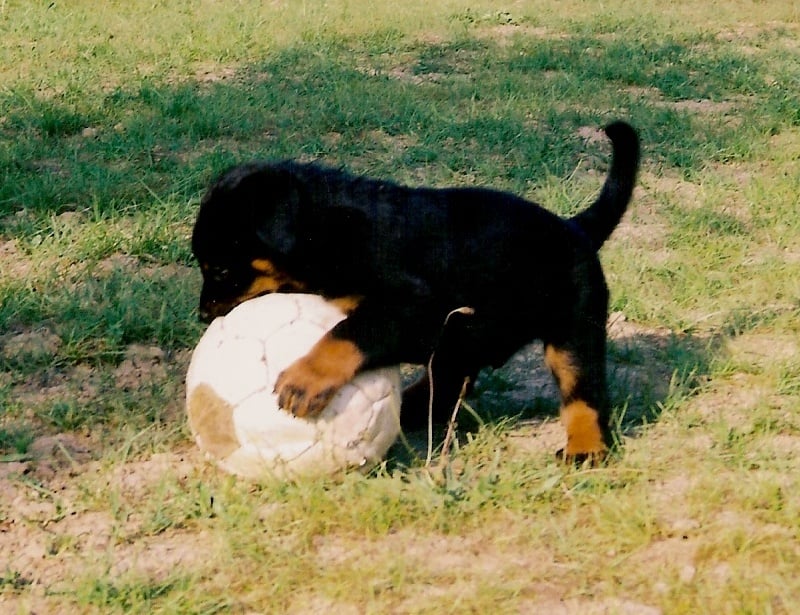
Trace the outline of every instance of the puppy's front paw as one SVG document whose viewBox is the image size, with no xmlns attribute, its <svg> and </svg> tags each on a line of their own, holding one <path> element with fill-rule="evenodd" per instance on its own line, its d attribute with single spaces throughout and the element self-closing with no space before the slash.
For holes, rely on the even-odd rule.
<svg viewBox="0 0 800 615">
<path fill-rule="evenodd" d="M 274 391 L 277 395 L 279 406 L 295 415 L 300 417 L 317 415 L 325 408 L 338 389 L 350 380 L 364 361 L 364 356 L 354 343 L 326 335 L 315 345 L 309 353 L 296 361 L 283 371 L 277 378 Z"/>
<path fill-rule="evenodd" d="M 305 358 L 294 363 L 281 373 L 276 381 L 275 389 L 280 407 L 298 417 L 314 416 L 320 413 L 327 405 L 338 388 L 347 381 L 339 382 L 335 379 L 317 373 Z"/>
</svg>

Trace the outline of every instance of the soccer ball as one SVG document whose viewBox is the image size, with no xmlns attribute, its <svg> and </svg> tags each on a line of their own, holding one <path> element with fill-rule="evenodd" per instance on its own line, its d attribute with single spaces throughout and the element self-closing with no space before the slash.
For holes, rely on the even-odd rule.
<svg viewBox="0 0 800 615">
<path fill-rule="evenodd" d="M 305 476 L 329 476 L 353 469 L 366 472 L 380 462 L 399 434 L 400 388 L 400 367 L 385 368 L 360 373 L 338 391 L 327 407 L 315 418 L 297 418 L 279 407 L 273 389 L 278 375 L 295 360 L 304 355 L 324 334 L 345 317 L 338 308 L 316 295 L 298 294 L 270 294 L 246 301 L 212 322 L 195 347 L 186 376 L 186 401 L 189 426 L 198 446 L 224 470 L 248 478 L 296 479 Z"/>
</svg>

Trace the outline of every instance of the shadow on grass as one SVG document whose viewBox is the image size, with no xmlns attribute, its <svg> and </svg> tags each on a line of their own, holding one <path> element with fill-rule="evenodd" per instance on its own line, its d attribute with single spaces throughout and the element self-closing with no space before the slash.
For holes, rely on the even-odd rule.
<svg viewBox="0 0 800 615">
<path fill-rule="evenodd" d="M 687 398 L 695 394 L 709 376 L 712 362 L 720 350 L 719 340 L 675 334 L 669 331 L 650 329 L 622 320 L 611 324 L 607 357 L 608 381 L 615 431 L 624 437 L 638 437 L 642 427 L 657 422 L 663 414 L 671 411 Z M 536 426 L 557 419 L 560 401 L 557 387 L 545 365 L 540 343 L 534 343 L 520 350 L 501 368 L 483 371 L 479 377 L 474 393 L 466 400 L 470 410 L 461 409 L 458 415 L 458 429 L 461 434 L 500 424 Z M 392 451 L 392 465 L 412 465 L 425 457 L 428 440 L 427 429 L 418 429 L 404 434 L 410 447 L 397 445 Z M 447 425 L 435 424 L 433 438 L 434 449 L 442 443 Z"/>
<path fill-rule="evenodd" d="M 729 78 L 698 82 L 689 47 L 671 45 L 661 50 L 671 65 L 669 76 L 650 51 L 630 42 L 580 38 L 557 41 L 521 37 L 513 48 L 467 37 L 444 43 L 402 42 L 394 49 L 374 48 L 369 41 L 334 38 L 304 42 L 206 81 L 193 79 L 164 83 L 142 77 L 114 89 L 51 97 L 18 87 L 0 94 L 0 136 L 7 145 L 0 152 L 0 231 L 3 217 L 23 208 L 49 214 L 90 206 L 102 208 L 122 204 L 145 207 L 156 198 L 176 195 L 194 200 L 214 174 L 233 163 L 253 157 L 323 157 L 401 180 L 415 178 L 414 167 L 422 167 L 430 181 L 445 181 L 457 174 L 477 175 L 481 181 L 513 190 L 528 189 L 545 175 L 567 176 L 586 153 L 586 144 L 576 131 L 580 126 L 601 124 L 621 109 L 640 128 L 649 156 L 687 171 L 707 161 L 709 153 L 738 151 L 764 132 L 764 125 L 741 127 L 665 106 L 664 101 L 692 98 L 724 98 L 757 89 L 759 94 L 774 98 L 773 91 L 756 80 L 731 84 Z M 787 110 L 773 105 L 769 114 L 759 113 L 762 124 L 787 122 Z M 641 83 L 655 90 L 652 99 L 625 90 Z M 761 75 L 753 59 L 735 58 L 750 70 L 739 73 Z M 594 109 L 586 109 L 587 96 L 596 101 Z M 589 42 L 596 53 L 584 53 Z"/>
</svg>

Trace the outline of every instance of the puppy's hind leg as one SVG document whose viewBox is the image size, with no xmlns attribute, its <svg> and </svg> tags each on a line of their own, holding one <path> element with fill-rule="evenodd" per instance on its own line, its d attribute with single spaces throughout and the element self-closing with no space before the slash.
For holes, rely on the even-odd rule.
<svg viewBox="0 0 800 615">
<path fill-rule="evenodd" d="M 567 440 L 565 447 L 558 454 L 566 460 L 578 462 L 589 460 L 594 462 L 602 460 L 611 445 L 610 415 L 606 381 L 606 332 L 605 327 L 606 301 L 594 301 L 594 309 L 574 310 L 573 315 L 574 320 L 568 328 L 570 334 L 567 338 L 545 340 L 545 361 L 555 378 L 561 394 L 560 418 L 566 432 Z"/>
<path fill-rule="evenodd" d="M 580 462 L 589 458 L 599 460 L 604 456 L 610 445 L 609 415 L 604 386 L 600 379 L 586 374 L 586 367 L 583 359 L 574 350 L 549 344 L 545 350 L 546 361 L 555 377 L 561 392 L 562 402 L 559 416 L 567 434 L 567 444 L 558 454 L 567 460 L 574 460 Z M 598 366 L 592 365 L 587 371 L 596 371 Z"/>
<path fill-rule="evenodd" d="M 401 424 L 408 429 L 418 428 L 427 424 L 430 412 L 434 423 L 443 424 L 448 420 L 457 404 L 466 384 L 466 394 L 471 393 L 480 366 L 476 361 L 474 344 L 466 334 L 471 316 L 458 313 L 451 313 L 452 319 L 448 318 L 434 351 L 429 359 L 424 377 L 403 392 L 403 410 L 401 414 Z"/>
<path fill-rule="evenodd" d="M 403 392 L 401 422 L 402 427 L 407 430 L 415 430 L 426 427 L 430 413 L 435 424 L 445 424 L 455 408 L 466 380 L 468 395 L 472 390 L 478 370 L 464 365 L 443 353 L 435 355 L 430 365 L 426 367 L 426 374 Z M 431 376 L 432 374 L 433 390 L 431 391 Z"/>
</svg>

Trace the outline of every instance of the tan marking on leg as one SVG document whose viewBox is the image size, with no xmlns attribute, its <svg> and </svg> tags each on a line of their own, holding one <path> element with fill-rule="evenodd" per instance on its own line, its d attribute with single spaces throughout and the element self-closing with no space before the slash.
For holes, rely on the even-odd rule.
<svg viewBox="0 0 800 615">
<path fill-rule="evenodd" d="M 189 426 L 197 441 L 199 447 L 218 459 L 223 459 L 240 447 L 233 423 L 233 406 L 218 396 L 210 386 L 205 384 L 201 384 L 193 389 L 187 401 L 187 410 Z"/>
<path fill-rule="evenodd" d="M 348 340 L 338 339 L 326 334 L 308 353 L 289 366 L 278 376 L 275 387 L 280 407 L 298 416 L 315 415 L 322 411 L 339 388 L 353 378 L 365 361 L 365 357 L 357 345 Z"/>
<path fill-rule="evenodd" d="M 568 351 L 558 349 L 551 345 L 547 345 L 545 352 L 545 362 L 555 377 L 563 398 L 568 399 L 574 393 L 575 387 L 579 377 L 579 372 L 571 355 Z"/>
<path fill-rule="evenodd" d="M 567 433 L 567 443 L 564 452 L 565 457 L 586 456 L 601 456 L 607 449 L 599 422 L 599 413 L 582 400 L 575 400 L 561 408 L 561 421 Z"/>
</svg>

